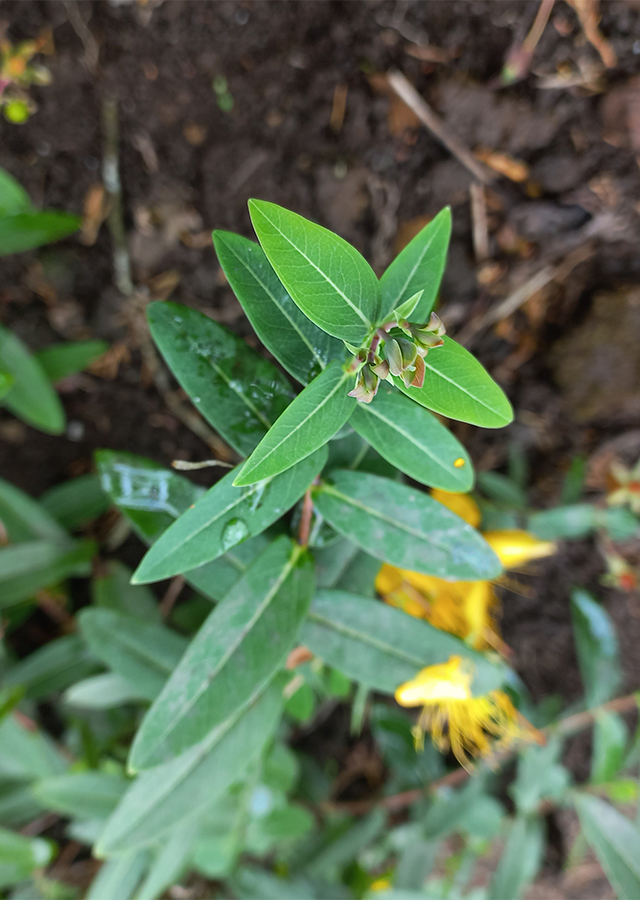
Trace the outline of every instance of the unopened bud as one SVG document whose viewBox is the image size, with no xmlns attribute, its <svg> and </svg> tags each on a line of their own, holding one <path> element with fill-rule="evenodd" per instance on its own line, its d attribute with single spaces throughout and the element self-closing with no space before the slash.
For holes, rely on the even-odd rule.
<svg viewBox="0 0 640 900">
<path fill-rule="evenodd" d="M 380 379 L 372 370 L 368 365 L 365 365 L 358 375 L 354 389 L 347 395 L 353 397 L 359 402 L 370 403 L 376 395 L 379 385 Z"/>
<path fill-rule="evenodd" d="M 388 376 L 390 372 L 390 366 L 388 360 L 383 360 L 376 358 L 377 360 L 375 364 L 371 366 L 372 372 L 376 374 L 381 380 L 385 380 Z"/>
<path fill-rule="evenodd" d="M 394 338 L 389 338 L 385 344 L 385 353 L 389 366 L 389 370 L 393 376 L 400 376 L 403 369 L 403 358 L 401 349 L 398 341 Z"/>
</svg>

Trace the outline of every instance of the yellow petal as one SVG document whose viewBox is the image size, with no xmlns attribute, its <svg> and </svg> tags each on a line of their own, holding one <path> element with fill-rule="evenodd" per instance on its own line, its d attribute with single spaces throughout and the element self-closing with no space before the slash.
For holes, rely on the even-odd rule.
<svg viewBox="0 0 640 900">
<path fill-rule="evenodd" d="M 401 685 L 395 692 L 395 698 L 399 705 L 407 707 L 438 704 L 449 701 L 463 701 L 471 698 L 470 684 L 472 679 L 471 673 L 463 666 L 461 657 L 453 656 L 446 663 L 430 666 L 423 669 L 411 680 Z"/>
<path fill-rule="evenodd" d="M 487 532 L 483 535 L 499 558 L 503 566 L 507 569 L 513 568 L 532 560 L 552 555 L 557 549 L 555 543 L 540 540 L 525 530 L 515 530 L 492 531 Z"/>
<path fill-rule="evenodd" d="M 480 523 L 481 519 L 481 513 L 479 508 L 473 499 L 469 494 L 459 493 L 452 493 L 437 489 L 432 489 L 431 496 L 436 500 L 444 505 L 473 527 L 477 527 Z"/>
<path fill-rule="evenodd" d="M 403 580 L 404 580 L 402 571 L 388 564 L 383 564 L 378 573 L 375 584 L 376 591 L 383 596 L 397 590 L 401 589 Z"/>
</svg>

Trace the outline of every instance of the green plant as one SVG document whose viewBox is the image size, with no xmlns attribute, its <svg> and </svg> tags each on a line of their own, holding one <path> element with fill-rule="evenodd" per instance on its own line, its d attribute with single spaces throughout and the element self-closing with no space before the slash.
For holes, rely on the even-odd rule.
<svg viewBox="0 0 640 900">
<path fill-rule="evenodd" d="M 256 201 L 250 206 L 261 245 L 220 231 L 213 236 L 227 278 L 265 347 L 304 388 L 298 395 L 282 371 L 233 334 L 190 308 L 166 302 L 149 306 L 150 330 L 166 361 L 197 408 L 242 460 L 207 491 L 151 460 L 107 449 L 96 454 L 101 488 L 122 516 L 104 540 L 112 549 L 130 527 L 150 548 L 133 577 L 122 564 L 94 560 L 91 602 L 70 600 L 78 633 L 63 634 L 19 661 L 5 646 L 0 731 L 0 827 L 18 828 L 48 810 L 64 821 L 64 837 L 91 846 L 104 862 L 86 897 L 153 900 L 190 872 L 208 880 L 206 896 L 249 898 L 292 897 L 518 897 L 540 869 L 544 844 L 544 815 L 557 805 L 575 805 L 587 838 L 625 897 L 639 884 L 636 826 L 601 797 L 621 801 L 637 796 L 637 779 L 621 777 L 639 762 L 619 714 L 635 707 L 633 696 L 608 704 L 621 679 L 613 624 L 596 601 L 580 591 L 572 598 L 577 649 L 586 690 L 583 708 L 561 719 L 557 703 L 535 707 L 506 662 L 470 633 L 464 638 L 374 599 L 382 566 L 454 586 L 486 584 L 501 573 L 500 559 L 478 530 L 414 482 L 448 492 L 468 492 L 474 480 L 467 451 L 429 410 L 487 427 L 506 425 L 512 415 L 507 399 L 475 359 L 446 337 L 432 311 L 445 261 L 450 223 L 447 209 L 419 234 L 378 282 L 364 260 L 338 237 L 281 208 Z M 39 590 L 70 575 L 87 575 L 87 563 L 14 585 L 21 559 L 31 575 L 35 545 L 73 546 L 91 556 L 95 547 L 68 535 L 104 509 L 85 507 L 90 492 L 71 482 L 36 503 L 9 485 L 0 486 L 0 514 L 10 542 L 0 553 L 0 592 L 14 584 L 7 631 L 17 631 Z M 412 715 L 391 703 L 419 683 L 419 705 L 444 713 L 500 704 L 499 748 L 490 746 L 482 727 L 458 725 L 464 754 L 489 753 L 489 763 L 447 773 L 444 759 L 429 742 L 417 753 Z M 355 769 L 372 783 L 363 801 L 348 802 L 331 751 L 314 757 L 289 745 L 349 701 L 352 741 L 376 741 L 373 763 Z M 15 852 L 17 864 L 3 877 L 24 893 L 65 891 L 41 872 L 55 848 L 27 841 L 16 850 L 0 831 L 0 865 Z M 563 738 L 595 720 L 598 736 L 591 782 L 575 791 L 560 760 Z M 518 721 L 513 703 L 550 739 L 546 746 L 523 746 L 511 791 L 514 813 L 507 817 L 502 787 L 493 770 L 519 751 L 515 739 L 537 735 Z M 475 863 L 506 837 L 505 851 L 491 884 L 481 891 L 468 889 Z M 36 726 L 38 701 L 50 701 L 60 724 L 57 744 Z M 441 717 L 427 726 L 442 745 L 457 745 Z M 173 579 L 160 607 L 146 582 Z"/>
<path fill-rule="evenodd" d="M 55 344 L 34 356 L 14 333 L 0 325 L 0 404 L 24 421 L 40 430 L 55 434 L 63 433 L 65 426 L 64 410 L 52 385 L 70 375 L 80 371 L 107 350 L 107 344 L 102 341 L 83 341 Z M 69 213 L 53 210 L 42 211 L 34 209 L 26 192 L 8 173 L 0 168 L 0 256 L 36 248 L 63 238 L 75 232 L 80 226 L 80 218 Z"/>
</svg>

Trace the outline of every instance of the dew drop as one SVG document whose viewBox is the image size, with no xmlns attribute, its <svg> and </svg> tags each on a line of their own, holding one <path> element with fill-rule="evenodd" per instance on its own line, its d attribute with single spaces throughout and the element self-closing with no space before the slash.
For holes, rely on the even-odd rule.
<svg viewBox="0 0 640 900">
<path fill-rule="evenodd" d="M 224 528 L 222 534 L 222 544 L 225 551 L 230 549 L 250 535 L 248 527 L 244 521 L 236 517 L 231 519 Z"/>
</svg>

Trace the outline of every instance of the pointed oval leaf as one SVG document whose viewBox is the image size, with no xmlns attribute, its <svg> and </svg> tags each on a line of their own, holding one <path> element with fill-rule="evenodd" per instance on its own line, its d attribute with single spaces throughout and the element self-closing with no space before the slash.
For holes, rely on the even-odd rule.
<svg viewBox="0 0 640 900">
<path fill-rule="evenodd" d="M 37 211 L 33 210 L 19 213 L 0 218 L 0 256 L 3 256 L 36 248 L 45 244 L 51 243 L 69 236 L 78 230 L 81 225 L 81 219 L 74 215 L 60 211 Z"/>
<path fill-rule="evenodd" d="M 331 473 L 331 482 L 314 489 L 314 499 L 318 510 L 336 530 L 365 550 L 369 555 L 403 569 L 429 574 L 450 580 L 470 581 L 492 579 L 501 574 L 501 565 L 495 553 L 479 533 L 455 514 L 423 492 L 367 473 L 338 470 Z"/>
<path fill-rule="evenodd" d="M 539 817 L 523 817 L 516 818 L 511 827 L 498 866 L 490 885 L 487 896 L 488 900 L 504 900 L 508 898 L 519 900 L 525 889 L 535 878 L 542 862 L 545 845 L 545 838 L 543 822 Z"/>
<path fill-rule="evenodd" d="M 429 352 L 425 358 L 425 380 L 422 388 L 406 387 L 400 378 L 394 382 L 401 391 L 421 405 L 444 416 L 486 428 L 501 428 L 513 421 L 513 411 L 508 398 L 475 357 L 459 344 L 445 336 L 444 345 Z"/>
<path fill-rule="evenodd" d="M 266 482 L 258 482 L 246 488 L 233 487 L 233 482 L 238 470 L 231 471 L 193 505 L 153 544 L 133 576 L 134 583 L 157 581 L 190 570 L 215 559 L 244 540 L 258 535 L 290 509 L 301 497 L 314 479 L 320 474 L 328 456 L 327 447 L 322 447 L 286 472 Z"/>
<path fill-rule="evenodd" d="M 380 279 L 383 307 L 383 316 L 387 316 L 390 312 L 419 291 L 424 291 L 420 300 L 411 315 L 411 322 L 426 322 L 434 306 L 444 270 L 451 233 L 451 208 L 446 207 L 414 237 L 389 266 Z"/>
<path fill-rule="evenodd" d="M 76 634 L 64 636 L 50 642 L 39 648 L 10 668 L 4 677 L 4 685 L 20 685 L 26 698 L 30 700 L 41 700 L 67 688 L 79 680 L 91 675 L 98 669 L 98 663 L 90 653 L 85 642 Z M 3 764 L 0 758 L 0 772 Z"/>
<path fill-rule="evenodd" d="M 64 431 L 65 417 L 61 402 L 52 387 L 43 368 L 29 352 L 21 340 L 9 330 L 0 326 L 0 367 L 14 378 L 14 384 L 3 397 L 2 404 L 18 417 L 33 426 L 48 433 L 59 434 Z"/>
<path fill-rule="evenodd" d="M 198 311 L 173 302 L 157 302 L 148 306 L 148 318 L 152 336 L 174 375 L 204 417 L 241 456 L 248 456 L 295 395 L 285 376 L 272 363 L 258 355 L 240 338 Z"/>
<path fill-rule="evenodd" d="M 91 561 L 96 551 L 96 544 L 91 541 L 72 541 L 68 539 L 64 542 L 37 540 L 9 546 L 0 549 L 0 610 L 30 598 L 43 588 L 51 586 L 72 575 L 89 575 L 91 570 Z"/>
<path fill-rule="evenodd" d="M 577 793 L 574 800 L 577 813 L 585 835 L 620 900 L 636 900 L 640 895 L 640 829 L 608 803 L 597 797 L 582 793 Z"/>
<path fill-rule="evenodd" d="M 169 760 L 201 740 L 211 729 L 232 715 L 272 678 L 278 668 L 282 667 L 308 609 L 314 587 L 313 566 L 310 556 L 283 535 L 263 552 L 210 615 L 190 644 L 187 652 L 143 721 L 134 741 L 129 762 L 131 770 L 145 769 Z"/>
<path fill-rule="evenodd" d="M 80 372 L 105 353 L 110 346 L 104 341 L 98 340 L 88 340 L 56 344 L 50 346 L 36 354 L 36 358 L 42 367 L 51 382 L 55 383 L 73 374 Z"/>
<path fill-rule="evenodd" d="M 47 808 L 68 816 L 80 817 L 87 820 L 94 818 L 105 818 L 112 813 L 127 788 L 127 783 L 122 777 L 98 771 L 86 771 L 84 772 L 67 773 L 46 778 L 34 784 L 32 789 L 36 797 Z"/>
<path fill-rule="evenodd" d="M 446 662 L 450 656 L 459 655 L 471 662 L 474 673 L 472 691 L 479 695 L 498 688 L 504 680 L 506 672 L 504 665 L 494 663 L 457 638 L 385 604 L 340 590 L 319 590 L 313 600 L 309 613 L 300 634 L 300 641 L 314 653 L 349 677 L 375 690 L 391 694 L 404 682 L 414 677 L 421 668 Z"/>
<path fill-rule="evenodd" d="M 357 250 L 337 235 L 297 214 L 271 203 L 260 200 L 249 200 L 249 209 L 253 226 L 266 256 L 288 293 L 304 314 L 327 333 L 358 346 L 380 317 L 380 287 L 374 272 Z"/>
<path fill-rule="evenodd" d="M 126 515 L 139 537 L 148 544 L 153 543 L 181 515 L 202 497 L 204 490 L 173 471 L 165 469 L 151 460 L 128 453 L 102 450 L 95 453 L 103 490 L 117 507 Z M 187 580 L 200 592 L 214 600 L 219 600 L 243 572 L 249 561 L 263 549 L 266 539 L 263 535 L 246 541 L 216 560 L 184 573 Z"/>
<path fill-rule="evenodd" d="M 333 361 L 297 397 L 280 417 L 246 462 L 233 483 L 237 486 L 249 485 L 284 472 L 326 443 L 347 421 L 355 408 L 356 400 L 348 396 L 346 375 L 338 361 Z"/>
<path fill-rule="evenodd" d="M 30 198 L 26 191 L 22 187 L 6 170 L 0 168 L 0 217 L 3 217 L 32 210 L 32 206 Z"/>
<path fill-rule="evenodd" d="M 473 465 L 464 447 L 445 426 L 423 407 L 417 405 L 391 387 L 382 384 L 371 405 L 358 404 L 351 420 L 353 427 L 383 457 L 411 478 L 426 485 L 452 492 L 467 492 L 472 489 L 474 478 Z"/>
<path fill-rule="evenodd" d="M 162 625 L 144 622 L 128 615 L 104 608 L 87 608 L 80 613 L 79 620 L 82 633 L 95 657 L 103 661 L 109 668 L 129 681 L 150 700 L 155 698 L 177 665 L 188 645 L 186 639 Z"/>
<path fill-rule="evenodd" d="M 96 848 L 97 855 L 106 856 L 151 843 L 173 831 L 177 823 L 211 807 L 230 785 L 242 778 L 245 772 L 259 757 L 263 748 L 275 732 L 282 710 L 282 685 L 277 678 L 263 692 L 235 714 L 216 727 L 198 744 L 174 760 L 142 774 L 133 784 L 108 822 Z"/>
<path fill-rule="evenodd" d="M 585 690 L 585 702 L 588 708 L 592 708 L 605 702 L 614 696 L 622 681 L 619 644 L 614 623 L 604 607 L 586 591 L 578 588 L 571 592 L 571 610 L 574 638 L 581 676 Z"/>
<path fill-rule="evenodd" d="M 344 346 L 341 341 L 317 327 L 295 304 L 278 278 L 259 244 L 238 235 L 223 231 L 215 231 L 212 236 L 219 261 L 234 292 L 262 343 L 294 378 L 306 386 L 333 358 L 344 358 Z"/>
</svg>

